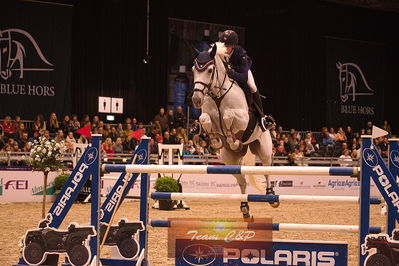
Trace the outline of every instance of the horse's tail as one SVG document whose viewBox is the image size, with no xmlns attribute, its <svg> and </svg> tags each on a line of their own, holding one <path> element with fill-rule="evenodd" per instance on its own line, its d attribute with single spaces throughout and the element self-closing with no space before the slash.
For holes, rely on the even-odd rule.
<svg viewBox="0 0 399 266">
<path fill-rule="evenodd" d="M 258 179 L 258 177 L 254 175 L 248 175 L 248 181 L 250 185 L 258 190 L 262 193 L 265 191 L 264 176 L 262 179 Z M 255 156 L 250 150 L 251 149 L 248 149 L 246 154 L 243 158 L 242 161 L 242 165 L 249 166 L 255 166 L 256 157 Z"/>
</svg>

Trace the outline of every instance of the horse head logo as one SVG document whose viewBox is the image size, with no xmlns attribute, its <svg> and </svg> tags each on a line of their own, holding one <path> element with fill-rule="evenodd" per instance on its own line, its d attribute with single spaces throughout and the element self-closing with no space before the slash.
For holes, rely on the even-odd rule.
<svg viewBox="0 0 399 266">
<path fill-rule="evenodd" d="M 373 95 L 374 91 L 368 84 L 366 79 L 360 67 L 353 63 L 347 63 L 341 64 L 343 63 L 337 61 L 336 66 L 339 71 L 340 95 L 342 102 L 346 102 L 351 95 L 352 101 L 356 101 L 356 96 Z M 359 84 L 357 77 L 358 75 L 361 79 L 361 83 Z M 366 89 L 362 92 L 359 92 L 359 89 Z M 363 84 L 363 86 L 360 85 Z"/>
<path fill-rule="evenodd" d="M 0 30 L 0 77 L 5 80 L 9 79 L 15 71 L 19 73 L 19 78 L 22 79 L 24 75 L 24 71 L 53 71 L 55 68 L 26 68 L 24 62 L 26 55 L 26 49 L 22 43 L 28 44 L 20 37 L 24 37 L 29 40 L 28 43 L 33 46 L 36 53 L 44 64 L 48 66 L 54 66 L 46 58 L 43 54 L 40 48 L 35 40 L 32 35 L 25 31 L 20 29 L 8 29 L 6 30 Z"/>
</svg>

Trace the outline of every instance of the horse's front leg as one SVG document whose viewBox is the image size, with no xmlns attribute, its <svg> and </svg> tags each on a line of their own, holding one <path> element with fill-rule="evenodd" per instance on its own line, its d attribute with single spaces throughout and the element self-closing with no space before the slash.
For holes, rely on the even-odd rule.
<svg viewBox="0 0 399 266">
<path fill-rule="evenodd" d="M 242 110 L 232 109 L 225 111 L 223 117 L 224 122 L 227 130 L 226 133 L 226 140 L 229 145 L 231 149 L 235 151 L 239 149 L 242 145 L 241 141 L 237 139 L 236 140 L 234 136 L 236 132 L 245 130 L 248 122 L 249 116 L 248 118 L 248 113 Z"/>
<path fill-rule="evenodd" d="M 210 138 L 211 146 L 216 149 L 220 149 L 223 145 L 223 143 L 222 141 L 214 131 L 212 131 L 212 123 L 210 115 L 207 113 L 202 113 L 200 117 L 199 118 L 201 125 L 205 131 L 206 132 L 207 132 Z"/>
</svg>

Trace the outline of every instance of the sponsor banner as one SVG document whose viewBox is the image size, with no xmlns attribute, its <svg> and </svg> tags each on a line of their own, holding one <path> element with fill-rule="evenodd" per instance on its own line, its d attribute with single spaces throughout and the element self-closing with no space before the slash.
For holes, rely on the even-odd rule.
<svg viewBox="0 0 399 266">
<path fill-rule="evenodd" d="M 352 125 L 353 128 L 359 129 L 364 127 L 368 121 L 382 121 L 383 110 L 384 106 L 382 99 L 384 94 L 385 77 L 384 73 L 385 57 L 385 48 L 384 44 L 371 42 L 331 38 L 326 38 L 326 98 L 327 102 L 326 106 L 327 124 L 336 127 L 347 125 Z"/>
<path fill-rule="evenodd" d="M 272 218 L 256 218 L 248 222 L 243 219 L 225 218 L 172 218 L 168 220 L 169 224 L 168 233 L 168 257 L 172 257 L 188 259 L 187 255 L 191 254 L 191 262 L 205 256 L 207 253 L 200 255 L 197 251 L 198 247 L 210 247 L 213 251 L 212 258 L 223 258 L 223 248 L 235 248 L 239 247 L 243 248 L 256 247 L 256 243 L 263 242 L 263 247 L 268 255 L 270 256 L 272 236 Z M 192 255 L 192 252 L 197 252 L 197 255 Z M 183 242 L 178 243 L 181 240 L 188 240 Z"/>
<path fill-rule="evenodd" d="M 51 111 L 61 114 L 70 112 L 71 101 L 70 96 L 70 75 L 72 7 L 64 5 L 53 5 L 23 1 L 6 1 L 0 10 L 0 16 L 2 20 L 0 27 L 0 96 L 2 100 L 0 107 L 0 113 L 7 114 L 13 116 L 18 115 L 27 119 L 33 119 L 33 114 L 40 113 L 47 117 Z"/>
<path fill-rule="evenodd" d="M 342 196 L 359 196 L 360 183 L 354 178 L 343 176 L 326 177 L 310 176 L 285 176 L 271 175 L 269 177 L 274 187 L 276 194 L 285 195 L 319 195 Z M 182 184 L 184 192 L 191 193 L 218 193 L 223 194 L 240 193 L 240 189 L 236 182 L 235 178 L 229 175 L 184 174 L 183 174 L 180 180 Z M 0 183 L 3 178 L 3 185 L 0 185 L 0 202 L 25 202 L 40 201 L 40 197 L 34 197 L 30 194 L 23 197 L 15 191 L 10 189 L 5 192 L 4 185 L 6 181 L 4 178 L 11 173 L 17 174 L 19 182 L 28 182 L 31 189 L 34 188 L 40 189 L 42 186 L 42 173 L 29 171 L 0 171 Z M 119 176 L 115 173 L 103 175 L 106 177 L 111 177 L 112 179 L 103 179 L 101 182 L 101 194 L 108 195 L 112 190 Z M 139 196 L 140 192 L 140 175 L 137 181 L 132 184 L 127 194 L 129 196 Z M 151 174 L 150 191 L 154 193 L 155 180 L 158 174 Z M 248 194 L 259 194 L 260 192 L 253 187 L 248 182 L 247 191 Z M 379 198 L 380 194 L 372 181 L 371 190 L 371 195 Z M 50 184 L 57 174 L 55 173 L 51 175 Z M 9 178 L 6 180 L 12 180 L 16 178 Z M 6 192 L 8 197 L 3 197 Z"/>
<path fill-rule="evenodd" d="M 22 171 L 0 171 L 0 203 L 19 202 L 41 202 L 43 193 L 43 182 L 44 176 L 42 172 Z M 54 178 L 60 174 L 56 172 L 50 172 L 48 176 L 47 192 L 46 194 L 51 196 L 45 198 L 48 201 L 53 201 L 54 199 L 53 195 L 54 191 Z"/>
<path fill-rule="evenodd" d="M 348 251 L 348 245 L 343 242 L 331 242 L 293 241 L 273 241 L 270 253 L 270 243 L 262 241 L 256 241 L 243 243 L 233 242 L 227 247 L 223 247 L 221 241 L 212 241 L 193 244 L 188 239 L 176 239 L 176 265 L 182 266 L 195 265 L 208 265 L 212 266 L 229 265 L 307 265 L 311 266 L 324 265 L 336 265 L 343 266 L 347 265 Z"/>
</svg>

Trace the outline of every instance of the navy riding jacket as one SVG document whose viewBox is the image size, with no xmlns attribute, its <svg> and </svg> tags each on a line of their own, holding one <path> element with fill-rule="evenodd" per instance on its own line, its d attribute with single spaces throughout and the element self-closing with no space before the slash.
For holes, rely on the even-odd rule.
<svg viewBox="0 0 399 266">
<path fill-rule="evenodd" d="M 232 69 L 235 71 L 230 71 L 228 72 L 229 76 L 235 80 L 241 87 L 246 87 L 247 85 L 248 76 L 248 72 L 252 65 L 252 61 L 250 57 L 248 56 L 246 52 L 241 46 L 237 45 L 230 56 L 229 64 L 230 62 Z"/>
</svg>

